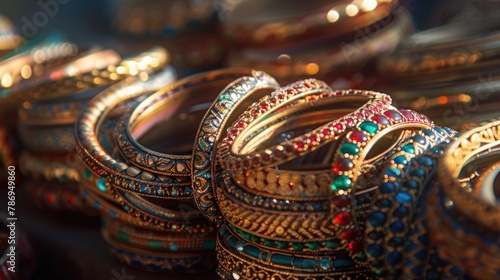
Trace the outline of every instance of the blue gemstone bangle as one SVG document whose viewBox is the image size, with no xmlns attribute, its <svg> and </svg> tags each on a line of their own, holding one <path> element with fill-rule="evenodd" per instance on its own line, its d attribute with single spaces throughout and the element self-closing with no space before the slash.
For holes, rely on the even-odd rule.
<svg viewBox="0 0 500 280">
<path fill-rule="evenodd" d="M 434 138 L 424 137 L 417 135 L 412 138 L 410 145 L 414 147 L 418 145 L 411 153 L 407 153 L 406 166 L 399 169 L 398 176 L 380 185 L 378 191 L 373 200 L 373 212 L 367 217 L 367 228 L 365 232 L 367 254 L 373 270 L 378 277 L 386 277 L 397 279 L 402 275 L 405 256 L 404 249 L 409 239 L 410 225 L 418 214 L 425 200 L 420 198 L 427 192 L 427 185 L 436 171 L 437 166 L 436 161 L 439 156 L 443 154 L 443 147 L 437 144 L 441 142 L 445 144 L 452 140 L 453 133 L 437 127 Z M 430 135 L 431 131 L 426 129 L 425 133 Z M 393 160 L 401 156 L 397 153 Z"/>
</svg>

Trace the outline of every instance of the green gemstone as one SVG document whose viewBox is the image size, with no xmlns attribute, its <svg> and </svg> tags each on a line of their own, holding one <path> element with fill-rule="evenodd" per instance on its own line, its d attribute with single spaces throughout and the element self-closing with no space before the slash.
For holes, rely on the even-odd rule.
<svg viewBox="0 0 500 280">
<path fill-rule="evenodd" d="M 406 152 L 411 154 L 415 154 L 415 149 L 413 145 L 414 144 L 409 143 L 411 144 L 408 144 L 404 145 L 401 149 Z"/>
<path fill-rule="evenodd" d="M 202 248 L 205 250 L 211 250 L 215 249 L 216 245 L 216 241 L 214 240 L 207 240 L 203 242 Z"/>
<path fill-rule="evenodd" d="M 151 249 L 156 250 L 163 250 L 164 248 L 164 247 L 161 241 L 157 240 L 149 240 L 148 243 L 148 245 Z"/>
<path fill-rule="evenodd" d="M 331 187 L 333 191 L 344 190 L 345 190 L 349 189 L 352 182 L 350 178 L 349 177 L 344 175 L 339 175 L 341 176 L 336 176 L 333 181 L 333 183 Z"/>
<path fill-rule="evenodd" d="M 65 182 L 69 179 L 68 178 L 67 174 L 62 174 L 59 178 L 61 182 Z"/>
<path fill-rule="evenodd" d="M 99 178 L 97 182 L 97 186 L 99 189 L 99 190 L 103 191 L 107 191 L 106 179 L 102 178 L 103 177 Z"/>
<path fill-rule="evenodd" d="M 292 256 L 288 256 L 276 254 L 273 254 L 271 257 L 271 262 L 275 264 L 283 265 L 287 266 L 291 266 L 294 258 Z"/>
<path fill-rule="evenodd" d="M 307 245 L 308 248 L 312 250 L 318 250 L 320 246 L 319 242 L 308 242 Z"/>
<path fill-rule="evenodd" d="M 380 269 L 376 269 L 375 271 L 374 269 L 374 274 L 377 276 L 382 276 L 383 275 L 383 271 Z"/>
<path fill-rule="evenodd" d="M 358 155 L 360 151 L 360 149 L 356 144 L 352 143 L 343 143 L 339 150 L 342 155 L 346 154 L 354 156 Z"/>
<path fill-rule="evenodd" d="M 329 240 L 325 242 L 325 246 L 330 249 L 334 249 L 339 247 L 341 245 L 339 241 L 340 240 Z"/>
<path fill-rule="evenodd" d="M 89 180 L 92 173 L 89 169 L 85 168 L 85 170 L 83 172 L 83 177 L 85 180 Z"/>
<path fill-rule="evenodd" d="M 304 247 L 304 244 L 300 242 L 296 242 L 292 243 L 292 246 L 295 251 L 302 251 Z"/>
<path fill-rule="evenodd" d="M 276 243 L 278 248 L 283 249 L 289 248 L 288 247 L 288 242 L 286 241 L 277 241 Z"/>
<path fill-rule="evenodd" d="M 258 243 L 260 243 L 260 237 L 253 235 L 251 235 L 251 241 Z"/>
<path fill-rule="evenodd" d="M 378 126 L 373 122 L 369 121 L 365 121 L 358 125 L 360 129 L 365 131 L 369 133 L 370 134 L 375 134 L 378 130 Z"/>
<path fill-rule="evenodd" d="M 244 239 L 249 240 L 251 236 L 251 234 L 247 232 L 242 232 L 241 235 Z"/>
<path fill-rule="evenodd" d="M 274 246 L 274 242 L 273 240 L 265 239 L 264 238 L 264 243 L 265 245 L 270 247 Z"/>
<path fill-rule="evenodd" d="M 126 242 L 127 244 L 129 242 L 129 238 L 128 234 L 127 234 L 122 231 L 118 231 L 117 233 L 118 237 L 122 242 Z"/>
<path fill-rule="evenodd" d="M 360 254 L 356 256 L 356 260 L 360 262 L 365 262 L 367 259 L 367 255 L 364 253 L 360 253 Z"/>
</svg>

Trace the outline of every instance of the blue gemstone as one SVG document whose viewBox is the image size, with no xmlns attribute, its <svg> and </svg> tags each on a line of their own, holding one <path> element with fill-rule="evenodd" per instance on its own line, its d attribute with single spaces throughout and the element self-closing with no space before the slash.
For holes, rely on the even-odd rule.
<svg viewBox="0 0 500 280">
<path fill-rule="evenodd" d="M 441 127 L 437 126 L 435 126 L 434 129 L 437 133 L 442 134 L 444 133 L 443 129 Z"/>
<path fill-rule="evenodd" d="M 379 199 L 379 200 L 375 202 L 375 205 L 380 208 L 387 208 L 391 206 L 391 201 L 388 199 Z"/>
<path fill-rule="evenodd" d="M 414 242 L 409 241 L 406 246 L 406 251 L 410 252 L 415 250 L 417 248 L 417 244 Z"/>
<path fill-rule="evenodd" d="M 356 264 L 354 260 L 350 258 L 345 258 L 347 259 L 335 259 L 333 262 L 335 268 L 339 269 L 343 268 L 347 268 L 355 266 Z"/>
<path fill-rule="evenodd" d="M 400 155 L 393 159 L 394 163 L 399 164 L 406 165 L 408 164 L 408 160 L 407 159 L 404 155 Z"/>
<path fill-rule="evenodd" d="M 405 245 L 405 243 L 403 239 L 399 237 L 395 237 L 391 238 L 388 242 L 389 245 L 393 247 L 397 247 Z"/>
<path fill-rule="evenodd" d="M 414 142 L 418 143 L 422 145 L 425 145 L 427 142 L 427 140 L 425 139 L 426 138 L 420 135 L 417 135 L 412 138 Z"/>
<path fill-rule="evenodd" d="M 380 192 L 385 194 L 392 193 L 396 188 L 394 184 L 390 182 L 386 182 L 380 186 Z"/>
<path fill-rule="evenodd" d="M 427 167 L 432 167 L 434 166 L 434 162 L 431 157 L 425 156 L 421 156 L 423 157 L 419 158 L 419 164 L 420 164 Z"/>
<path fill-rule="evenodd" d="M 277 254 L 273 254 L 271 257 L 271 262 L 275 264 L 283 265 L 287 266 L 298 265 L 302 265 L 301 268 L 312 268 L 316 267 L 316 261 L 311 259 L 296 258 L 295 261 L 292 256 L 281 255 Z"/>
<path fill-rule="evenodd" d="M 396 251 L 393 251 L 395 252 L 391 252 L 388 256 L 387 261 L 390 265 L 396 265 L 401 263 L 403 259 L 402 254 L 400 252 Z"/>
<path fill-rule="evenodd" d="M 98 189 L 102 191 L 106 191 L 107 189 L 106 181 L 105 178 L 101 177 L 100 177 L 97 182 L 96 184 L 97 184 Z"/>
<path fill-rule="evenodd" d="M 129 211 L 130 209 L 130 207 L 126 205 L 123 207 L 126 211 Z"/>
<path fill-rule="evenodd" d="M 168 25 L 166 25 L 163 29 L 163 34 L 167 37 L 173 37 L 177 35 L 178 33 L 177 29 L 175 27 Z"/>
<path fill-rule="evenodd" d="M 172 251 L 177 251 L 178 249 L 178 245 L 174 243 L 172 243 L 169 245 L 169 249 Z"/>
<path fill-rule="evenodd" d="M 263 252 L 261 256 L 261 259 L 265 261 L 267 261 L 268 255 L 268 253 L 267 252 Z"/>
<path fill-rule="evenodd" d="M 190 30 L 198 30 L 203 26 L 203 22 L 199 21 L 201 20 L 194 19 L 190 19 L 186 24 L 186 27 Z"/>
<path fill-rule="evenodd" d="M 423 178 L 426 176 L 426 171 L 424 169 L 420 168 L 418 168 L 414 169 L 411 173 L 411 175 L 418 177 Z"/>
<path fill-rule="evenodd" d="M 409 209 L 407 207 L 401 206 L 394 210 L 393 214 L 395 217 L 402 218 L 408 215 L 409 211 Z"/>
<path fill-rule="evenodd" d="M 260 250 L 257 248 L 251 245 L 246 245 L 244 249 L 244 252 L 255 258 L 258 258 L 260 253 Z"/>
<path fill-rule="evenodd" d="M 415 267 L 411 269 L 411 272 L 416 276 L 421 276 L 423 272 L 423 265 L 419 265 L 415 266 Z"/>
<path fill-rule="evenodd" d="M 385 174 L 391 177 L 399 177 L 401 175 L 401 171 L 399 169 L 395 168 L 390 168 L 385 171 Z"/>
<path fill-rule="evenodd" d="M 406 188 L 415 190 L 419 188 L 419 183 L 416 181 L 412 179 L 405 181 L 403 184 Z"/>
<path fill-rule="evenodd" d="M 410 203 L 412 201 L 412 197 L 411 196 L 408 192 L 400 191 L 397 194 L 396 192 L 395 198 L 398 202 L 402 204 L 405 203 Z"/>
<path fill-rule="evenodd" d="M 371 214 L 370 214 L 368 218 L 368 221 L 372 227 L 376 227 L 381 226 L 386 223 L 386 217 L 383 213 L 379 212 L 375 212 Z"/>
<path fill-rule="evenodd" d="M 404 230 L 404 226 L 402 222 L 398 221 L 395 222 L 390 225 L 390 230 L 393 232 L 402 232 Z"/>
<path fill-rule="evenodd" d="M 324 270 L 327 270 L 331 268 L 331 263 L 329 259 L 321 259 L 319 262 L 320 268 Z"/>
<path fill-rule="evenodd" d="M 428 253 L 424 250 L 422 250 L 414 254 L 414 255 L 417 259 L 422 261 L 426 258 L 427 254 Z"/>
<path fill-rule="evenodd" d="M 377 257 L 381 256 L 384 251 L 383 247 L 379 245 L 375 244 L 370 244 L 367 248 L 367 253 L 372 257 Z"/>
<path fill-rule="evenodd" d="M 112 218 L 117 218 L 118 216 L 118 214 L 113 210 L 109 210 L 108 213 Z"/>
<path fill-rule="evenodd" d="M 430 151 L 434 154 L 439 155 L 443 153 L 443 149 L 441 147 L 437 146 L 432 148 L 431 149 Z"/>
<path fill-rule="evenodd" d="M 452 134 L 453 133 L 451 129 L 447 127 L 442 127 L 443 130 L 447 132 L 445 133 Z"/>
</svg>

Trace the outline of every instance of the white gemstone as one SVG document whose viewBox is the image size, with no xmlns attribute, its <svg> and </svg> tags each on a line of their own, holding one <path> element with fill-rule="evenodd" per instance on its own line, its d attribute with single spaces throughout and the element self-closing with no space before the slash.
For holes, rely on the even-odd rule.
<svg viewBox="0 0 500 280">
<path fill-rule="evenodd" d="M 232 275 L 235 280 L 239 280 L 240 278 L 240 276 L 236 273 L 233 272 Z"/>
</svg>

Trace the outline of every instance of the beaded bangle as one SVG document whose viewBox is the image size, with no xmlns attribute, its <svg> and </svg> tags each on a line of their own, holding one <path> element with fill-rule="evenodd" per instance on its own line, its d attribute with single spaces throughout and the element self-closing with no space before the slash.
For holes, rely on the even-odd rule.
<svg viewBox="0 0 500 280">
<path fill-rule="evenodd" d="M 262 265 L 242 256 L 236 252 L 232 251 L 224 245 L 218 238 L 216 248 L 217 258 L 219 265 L 217 272 L 219 273 L 223 271 L 231 273 L 232 279 L 272 279 L 273 277 L 276 279 L 288 279 L 301 280 L 314 279 L 335 280 L 364 279 L 366 280 L 371 279 L 371 273 L 365 268 L 360 268 L 356 271 L 325 273 L 317 272 L 305 273 L 298 271 L 281 270 L 275 269 L 266 265 Z"/>
<path fill-rule="evenodd" d="M 149 80 L 142 82 L 140 77 L 135 78 L 131 77 L 124 80 L 124 81 L 112 86 L 91 100 L 88 107 L 83 110 L 76 124 L 77 151 L 87 168 L 97 175 L 105 178 L 114 185 L 126 190 L 133 191 L 152 196 L 156 195 L 161 197 L 170 196 L 172 186 L 176 186 L 177 190 L 181 193 L 185 187 L 174 178 L 158 177 L 148 172 L 139 173 L 137 167 L 130 167 L 125 163 L 118 161 L 111 156 L 99 142 L 97 133 L 100 129 L 101 123 L 114 108 L 117 105 L 124 101 L 138 96 L 158 87 L 166 84 L 174 79 L 173 68 L 167 68 L 163 73 L 154 76 Z"/>
<path fill-rule="evenodd" d="M 66 97 L 79 91 L 89 89 L 93 87 L 106 85 L 123 79 L 130 76 L 139 76 L 143 80 L 149 77 L 147 73 L 159 71 L 165 67 L 169 59 L 169 55 L 167 51 L 160 47 L 155 47 L 150 50 L 139 54 L 139 55 L 126 58 L 114 65 L 105 65 L 100 67 L 94 68 L 90 71 L 81 73 L 76 76 L 70 76 L 47 83 L 43 87 L 27 90 L 24 94 L 35 100 L 48 100 L 54 98 Z"/>
<path fill-rule="evenodd" d="M 418 164 L 412 162 L 413 158 L 422 154 L 436 145 L 442 142 L 449 142 L 457 133 L 453 131 L 436 126 L 432 129 L 424 129 L 417 132 L 414 136 L 400 144 L 389 160 L 383 172 L 383 181 L 378 184 L 378 189 L 372 199 L 371 212 L 367 217 L 365 232 L 365 244 L 370 262 L 377 276 L 386 276 L 388 272 L 396 274 L 390 277 L 399 277 L 403 263 L 402 261 L 396 262 L 392 255 L 401 254 L 400 246 L 404 246 L 404 239 L 408 231 L 406 221 L 410 221 L 413 214 L 419 212 L 415 210 L 416 204 L 407 205 L 407 198 L 412 195 L 419 198 L 421 189 L 425 185 L 423 181 L 429 179 L 429 175 L 422 168 L 419 174 L 424 177 L 417 177 L 416 169 L 420 167 L 420 163 L 430 160 L 429 156 L 421 157 Z M 388 237 L 387 232 L 395 236 L 392 240 Z M 398 229 L 398 232 L 393 232 L 393 229 Z M 379 176 L 378 173 L 372 176 Z M 406 186 L 414 186 L 409 188 Z"/>
<path fill-rule="evenodd" d="M 79 175 L 77 170 L 73 167 L 75 163 L 74 156 L 70 154 L 62 156 L 37 155 L 27 152 L 23 152 L 20 157 L 19 161 L 20 165 L 20 169 L 23 175 L 35 178 L 36 179 L 42 179 L 48 181 L 65 183 L 68 182 L 79 182 Z"/>
<path fill-rule="evenodd" d="M 368 101 L 365 105 L 351 113 L 300 136 L 265 149 L 261 151 L 255 151 L 240 155 L 238 150 L 241 139 L 240 135 L 244 135 L 252 130 L 252 126 L 254 126 L 278 109 L 296 100 L 308 95 L 315 90 L 322 89 L 329 90 L 325 83 L 312 79 L 297 82 L 281 89 L 262 99 L 260 103 L 255 104 L 242 114 L 232 127 L 228 129 L 228 136 L 221 144 L 219 159 L 225 169 L 232 172 L 241 170 L 258 169 L 283 163 L 291 159 L 313 151 L 319 146 L 338 139 L 346 130 L 374 113 L 377 113 L 390 106 L 391 98 L 384 94 L 372 92 L 350 90 L 334 92 L 331 96 L 337 97 L 344 96 L 349 97 L 364 96 Z M 331 94 L 325 93 L 325 97 Z"/>
<path fill-rule="evenodd" d="M 463 268 L 469 275 L 475 279 L 496 279 L 500 273 L 500 259 L 498 239 L 498 232 L 486 230 L 481 226 L 471 227 L 464 227 L 463 223 L 463 219 L 458 219 L 449 211 L 454 209 L 455 205 L 449 200 L 447 200 L 446 195 L 441 189 L 436 189 L 429 197 L 426 216 L 427 220 L 427 226 L 431 240 L 436 247 L 440 256 Z"/>
<path fill-rule="evenodd" d="M 458 177 L 463 165 L 484 153 L 490 152 L 497 149 L 500 144 L 500 120 L 494 120 L 480 125 L 465 132 L 455 141 L 449 145 L 444 156 L 440 161 L 438 173 L 440 182 L 444 193 L 458 210 L 468 218 L 493 230 L 500 231 L 500 208 L 486 202 L 478 195 L 470 192 L 470 186 L 461 186 Z M 474 211 L 469 211 L 466 209 L 474 209 Z"/>
<path fill-rule="evenodd" d="M 360 5 L 351 1 L 338 1 L 334 2 L 322 1 L 307 3 L 300 1 L 289 3 L 280 2 L 272 3 L 264 1 L 258 2 L 242 1 L 238 3 L 223 2 L 221 8 L 226 10 L 224 23 L 226 33 L 238 46 L 260 48 L 264 46 L 281 47 L 290 47 L 291 44 L 314 40 L 313 42 L 340 36 L 354 29 L 368 26 L 389 14 L 391 9 L 398 1 L 382 1 L 378 0 L 369 3 Z"/>
<path fill-rule="evenodd" d="M 360 169 L 361 165 L 368 153 L 375 144 L 384 135 L 396 130 L 409 130 L 419 128 L 430 128 L 434 125 L 427 117 L 409 110 L 388 110 L 378 115 L 374 116 L 357 124 L 346 136 L 338 148 L 336 157 L 333 161 L 333 172 L 331 209 L 334 221 L 339 230 L 343 243 L 347 245 L 350 251 L 354 254 L 360 253 L 363 249 L 362 240 L 360 232 L 359 224 L 356 219 L 356 212 L 353 194 L 357 191 L 358 179 L 363 171 Z M 373 162 L 380 160 L 387 151 L 385 151 L 371 158 Z"/>
<path fill-rule="evenodd" d="M 158 229 L 170 232 L 187 233 L 199 233 L 214 232 L 216 227 L 210 224 L 204 219 L 203 219 L 198 211 L 181 211 L 183 210 L 177 211 L 163 208 L 159 208 L 162 210 L 156 210 L 160 207 L 148 202 L 146 207 L 136 205 L 134 202 L 127 198 L 127 193 L 122 190 L 115 190 L 112 186 L 109 190 L 114 196 L 115 201 L 122 205 L 123 209 L 129 213 L 133 217 L 143 222 L 145 222 Z M 165 217 L 167 213 L 170 213 L 171 218 L 168 219 Z M 191 210 L 195 208 L 188 208 Z M 196 218 L 190 218 L 194 216 Z"/>
<path fill-rule="evenodd" d="M 358 270 L 361 268 L 348 254 L 346 251 L 337 251 L 326 254 L 318 255 L 306 255 L 296 252 L 286 253 L 263 249 L 257 247 L 251 242 L 246 242 L 235 235 L 223 224 L 219 230 L 218 240 L 225 247 L 233 252 L 237 251 L 241 255 L 257 263 L 277 269 L 290 270 L 297 270 L 302 273 L 313 272 L 334 272 Z"/>
<path fill-rule="evenodd" d="M 102 222 L 103 226 L 102 230 L 106 232 L 111 237 L 125 244 L 143 249 L 158 251 L 172 252 L 181 251 L 211 251 L 215 250 L 215 235 L 190 235 L 186 236 L 185 234 L 179 235 L 170 234 L 166 235 L 164 232 L 151 230 L 146 230 L 117 222 L 114 221 L 108 218 L 103 218 Z"/>
<path fill-rule="evenodd" d="M 132 267 L 150 271 L 161 272 L 169 271 L 188 272 L 206 271 L 215 267 L 216 263 L 216 259 L 212 252 L 160 252 L 149 250 L 139 249 L 122 243 L 109 236 L 105 230 L 102 233 L 112 255 L 120 261 Z"/>
<path fill-rule="evenodd" d="M 95 215 L 98 213 L 86 204 L 84 199 L 80 196 L 80 192 L 77 184 L 73 182 L 71 183 L 47 183 L 37 181 L 33 179 L 28 179 L 25 183 L 31 202 L 39 208 L 52 210 L 61 212 L 62 213 L 69 211 L 73 213 L 76 213 L 88 215 Z"/>
<path fill-rule="evenodd" d="M 251 100 L 257 100 L 262 96 L 255 91 L 266 89 L 275 89 L 280 86 L 274 79 L 263 72 L 257 71 L 252 71 L 251 76 L 246 76 L 234 81 L 225 88 L 210 107 L 201 121 L 194 143 L 192 158 L 191 175 L 193 186 L 193 195 L 198 207 L 203 215 L 213 222 L 221 222 L 222 218 L 214 197 L 215 194 L 214 187 L 216 183 L 216 172 L 221 169 L 216 160 L 217 146 L 223 133 L 225 127 L 232 115 L 236 115 L 239 110 Z"/>
</svg>

